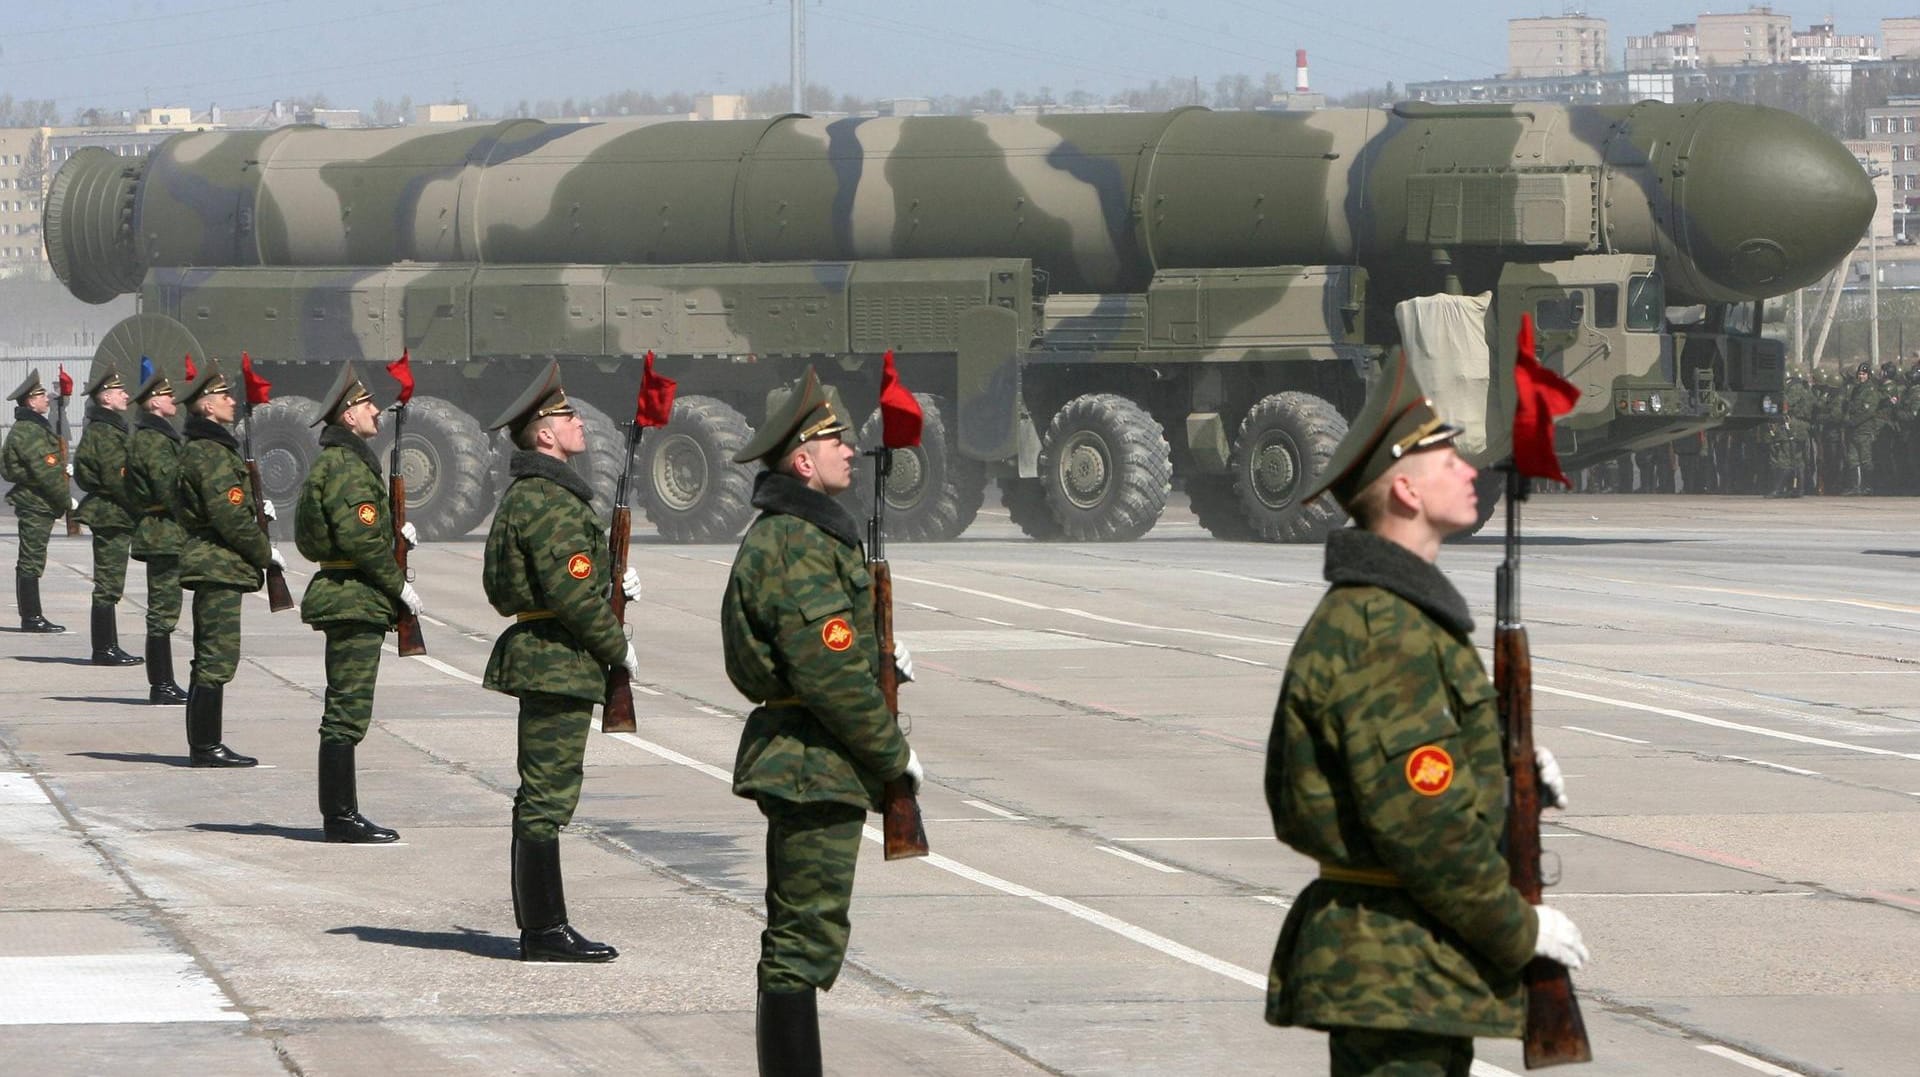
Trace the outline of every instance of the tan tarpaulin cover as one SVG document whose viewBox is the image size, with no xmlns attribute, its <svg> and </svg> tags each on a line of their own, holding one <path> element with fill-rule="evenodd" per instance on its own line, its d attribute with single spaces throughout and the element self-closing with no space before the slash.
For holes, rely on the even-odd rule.
<svg viewBox="0 0 1920 1077">
<path fill-rule="evenodd" d="M 1411 298 L 1396 305 L 1395 317 L 1411 367 L 1441 416 L 1466 430 L 1455 442 L 1461 454 L 1477 467 L 1506 456 L 1511 442 L 1511 377 L 1496 377 L 1490 343 L 1492 292 L 1472 296 L 1434 295 Z"/>
</svg>

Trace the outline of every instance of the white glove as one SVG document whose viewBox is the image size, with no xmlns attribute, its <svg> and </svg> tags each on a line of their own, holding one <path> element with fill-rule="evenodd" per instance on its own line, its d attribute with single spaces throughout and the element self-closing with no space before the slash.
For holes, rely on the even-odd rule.
<svg viewBox="0 0 1920 1077">
<path fill-rule="evenodd" d="M 1583 942 L 1580 930 L 1564 913 L 1544 905 L 1535 906 L 1538 930 L 1534 951 L 1535 956 L 1543 957 L 1561 964 L 1571 970 L 1579 970 L 1589 957 L 1589 952 Z"/>
<path fill-rule="evenodd" d="M 629 641 L 622 663 L 630 677 L 637 679 L 639 675 L 639 661 L 634 646 Z"/>
<path fill-rule="evenodd" d="M 1535 760 L 1540 782 L 1546 789 L 1549 795 L 1550 806 L 1565 810 L 1569 805 L 1564 778 L 1555 758 L 1548 748 L 1536 745 L 1535 750 Z"/>
<path fill-rule="evenodd" d="M 401 535 L 409 550 L 417 547 L 419 543 L 416 527 L 410 520 L 402 524 Z"/>
<path fill-rule="evenodd" d="M 417 616 L 423 611 L 424 605 L 418 593 L 411 583 L 404 583 L 400 598 L 402 604 L 407 607 L 409 614 Z"/>
<path fill-rule="evenodd" d="M 621 589 L 629 601 L 636 601 L 640 599 L 642 592 L 642 584 L 636 569 L 630 566 L 625 571 L 621 581 Z"/>
<path fill-rule="evenodd" d="M 910 652 L 903 641 L 896 639 L 893 654 L 894 663 L 900 682 L 914 682 L 914 668 Z"/>
<path fill-rule="evenodd" d="M 917 795 L 924 780 L 924 769 L 915 751 L 910 748 L 909 758 L 904 775 L 909 781 L 911 792 Z"/>
<path fill-rule="evenodd" d="M 70 498 L 70 504 L 71 510 L 78 510 L 80 507 L 80 501 L 76 498 Z"/>
<path fill-rule="evenodd" d="M 65 465 L 65 472 L 70 479 L 75 473 L 75 466 L 72 460 L 69 460 Z"/>
<path fill-rule="evenodd" d="M 267 520 L 272 521 L 277 520 L 277 513 L 273 503 L 270 499 L 262 498 L 260 503 L 261 509 L 261 513 Z"/>
<path fill-rule="evenodd" d="M 270 563 L 284 571 L 287 567 L 287 563 L 277 546 L 270 549 Z"/>
</svg>

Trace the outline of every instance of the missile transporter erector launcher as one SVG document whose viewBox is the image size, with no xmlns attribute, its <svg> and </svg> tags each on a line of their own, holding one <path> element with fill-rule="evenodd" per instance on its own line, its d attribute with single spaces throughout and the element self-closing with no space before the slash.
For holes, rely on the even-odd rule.
<svg viewBox="0 0 1920 1077">
<path fill-rule="evenodd" d="M 927 443 L 894 466 L 888 517 L 904 537 L 949 538 L 967 527 L 995 475 L 1014 521 L 1033 536 L 1127 540 L 1151 528 L 1178 476 L 1204 525 L 1220 537 L 1310 541 L 1339 520 L 1331 506 L 1299 502 L 1360 403 L 1374 360 L 1399 342 L 1395 305 L 1430 292 L 1491 293 L 1492 361 L 1454 376 L 1483 386 L 1489 415 L 1510 407 L 1511 345 L 1521 312 L 1535 315 L 1542 359 L 1584 390 L 1578 412 L 1562 420 L 1561 448 L 1570 467 L 1774 411 L 1784 384 L 1783 349 L 1758 337 L 1758 303 L 1820 279 L 1856 246 L 1875 201 L 1863 170 L 1839 142 L 1791 113 L 1726 103 L 1671 105 L 1399 107 L 1383 110 L 1065 116 L 567 124 L 523 120 L 460 128 L 188 133 L 169 139 L 144 161 L 81 150 L 56 175 L 45 208 L 46 239 L 57 274 L 83 300 L 139 292 L 143 311 L 110 333 L 102 354 L 177 366 L 186 350 L 230 358 L 244 349 L 276 384 L 277 400 L 252 420 L 271 496 L 292 488 L 314 450 L 305 424 L 338 359 L 388 360 L 409 347 L 420 386 L 402 455 L 414 517 L 430 536 L 464 533 L 490 510 L 499 454 L 478 427 L 548 356 L 560 359 L 601 448 L 584 466 L 606 488 L 620 470 L 610 415 L 623 418 L 647 350 L 681 386 L 673 424 L 646 437 L 640 469 L 647 515 L 670 540 L 725 541 L 749 520 L 749 474 L 729 462 L 770 389 L 811 362 L 853 402 L 875 399 L 879 356 L 889 348 L 928 409 Z M 1501 423 L 1489 421 L 1481 460 L 1504 454 Z"/>
</svg>

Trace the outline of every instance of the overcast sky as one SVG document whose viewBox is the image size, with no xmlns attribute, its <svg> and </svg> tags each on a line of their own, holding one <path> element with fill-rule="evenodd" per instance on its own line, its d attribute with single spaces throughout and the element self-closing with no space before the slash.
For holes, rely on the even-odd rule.
<svg viewBox="0 0 1920 1077">
<path fill-rule="evenodd" d="M 460 96 L 498 114 L 525 100 L 595 97 L 622 90 L 735 92 L 787 80 L 790 0 L 0 0 L 0 92 L 19 98 L 54 98 L 63 115 L 80 106 L 247 105 L 322 92 L 336 105 L 360 106 L 409 94 L 416 103 Z M 1223 74 L 1290 71 L 1294 48 L 1309 49 L 1314 89 L 1336 94 L 1395 82 L 1488 76 L 1504 68 L 1506 18 L 1562 13 L 1559 0 L 807 0 L 808 81 L 869 98 L 1048 89 L 1060 96 L 1078 88 L 1100 96 L 1157 79 L 1197 77 L 1206 89 Z M 1615 65 L 1628 34 L 1646 33 L 1710 10 L 1743 11 L 1747 3 L 1595 2 L 1585 10 L 1608 20 Z M 1773 4 L 1800 28 L 1832 11 L 1842 33 L 1876 33 L 1881 16 L 1909 13 L 1880 3 L 1827 0 L 1817 4 Z"/>
</svg>

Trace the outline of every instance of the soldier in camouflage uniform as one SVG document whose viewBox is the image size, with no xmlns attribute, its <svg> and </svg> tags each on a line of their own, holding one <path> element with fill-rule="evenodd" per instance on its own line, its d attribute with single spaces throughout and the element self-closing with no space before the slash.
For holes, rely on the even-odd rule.
<svg viewBox="0 0 1920 1077">
<path fill-rule="evenodd" d="M 129 554 L 146 565 L 147 601 L 145 658 L 152 705 L 183 704 L 188 696 L 174 679 L 171 637 L 181 614 L 180 557 L 186 536 L 177 519 L 179 459 L 183 439 L 171 420 L 177 412 L 174 389 L 165 375 L 156 371 L 138 387 L 133 397 L 142 413 L 129 439 L 126 490 L 136 518 Z"/>
<path fill-rule="evenodd" d="M 1854 383 L 1846 389 L 1842 413 L 1845 442 L 1845 464 L 1850 485 L 1842 493 L 1846 496 L 1870 494 L 1869 482 L 1874 463 L 1873 450 L 1886 422 L 1886 395 L 1880 382 L 1874 377 L 1871 362 L 1862 362 L 1856 367 Z"/>
<path fill-rule="evenodd" d="M 295 523 L 298 550 L 318 568 L 303 597 L 301 620 L 325 634 L 327 687 L 319 732 L 318 797 L 326 841 L 348 843 L 383 843 L 398 840 L 398 832 L 372 823 L 358 812 L 354 756 L 370 724 L 382 642 L 403 607 L 417 616 L 423 603 L 397 565 L 390 508 L 379 461 L 367 444 L 380 430 L 380 411 L 351 361 L 343 363 L 333 385 L 320 403 L 320 451 L 303 484 L 296 506 Z M 411 523 L 405 525 L 405 542 L 416 541 Z"/>
<path fill-rule="evenodd" d="M 15 403 L 14 423 L 0 451 L 0 477 L 14 484 L 5 496 L 18 517 L 18 551 L 15 577 L 22 632 L 55 633 L 66 630 L 43 616 L 39 584 L 45 568 L 49 538 L 56 520 L 71 503 L 59 438 L 47 416 L 51 400 L 35 369 L 7 397 Z"/>
<path fill-rule="evenodd" d="M 1286 918 L 1271 966 L 1266 1018 L 1271 1024 L 1328 1030 L 1332 1074 L 1468 1075 L 1476 1036 L 1519 1037 L 1525 1020 L 1521 968 L 1537 955 L 1577 968 L 1587 955 L 1576 926 L 1556 909 L 1529 905 L 1513 887 L 1499 845 L 1505 818 L 1504 751 L 1492 687 L 1470 638 L 1472 623 L 1466 602 L 1434 564 L 1442 539 L 1477 522 L 1474 472 L 1451 446 L 1459 430 L 1437 415 L 1398 354 L 1384 370 L 1318 484 L 1346 507 L 1356 526 L 1329 535 L 1324 573 L 1331 586 L 1295 643 L 1281 687 L 1266 765 L 1266 795 L 1280 840 L 1320 863 L 1319 878 L 1302 892 Z M 1556 803 L 1566 803 L 1559 769 L 1543 748 L 1537 756 L 1543 785 Z"/>
<path fill-rule="evenodd" d="M 508 428 L 517 448 L 509 462 L 510 483 L 495 514 L 486 545 L 483 578 L 486 595 L 496 611 L 517 621 L 496 641 L 482 681 L 486 688 L 518 697 L 518 788 L 514 801 L 511 882 L 523 960 L 605 962 L 618 957 L 615 947 L 583 937 L 568 924 L 559 853 L 559 831 L 571 820 L 580 796 L 585 747 L 594 704 L 605 702 L 607 669 L 620 666 L 637 676 L 637 655 L 612 612 L 607 530 L 591 507 L 592 488 L 566 461 L 587 451 L 584 425 L 565 395 L 557 364 L 552 364 L 488 429 Z M 619 583 L 631 600 L 641 593 L 637 574 L 631 568 Z"/>
<path fill-rule="evenodd" d="M 75 517 L 91 530 L 94 580 L 91 614 L 92 664 L 117 666 L 139 664 L 142 660 L 118 647 L 116 607 L 123 594 L 135 516 L 126 491 L 129 432 L 125 414 L 130 395 L 115 364 L 101 361 L 83 392 L 88 397 L 85 428 L 74 456 L 74 480 L 85 493 Z"/>
<path fill-rule="evenodd" d="M 871 585 L 856 522 L 834 498 L 850 487 L 854 449 L 843 437 L 851 427 L 836 392 L 823 388 L 810 368 L 798 384 L 770 399 L 767 419 L 734 461 L 768 465 L 757 478 L 752 503 L 762 511 L 740 543 L 720 610 L 728 678 L 756 707 L 747 720 L 737 754 L 733 790 L 756 800 L 767 821 L 768 916 L 758 968 L 757 1054 L 762 1077 L 814 1077 L 821 1072 L 816 991 L 831 988 L 842 965 L 850 931 L 849 907 L 866 812 L 880 809 L 884 784 L 905 774 L 917 792 L 923 773 L 878 688 L 880 662 L 894 660 L 903 680 L 911 680 L 911 661 L 902 647 L 891 658 L 880 653 Z"/>
<path fill-rule="evenodd" d="M 194 592 L 192 608 L 194 653 L 186 711 L 186 727 L 192 765 L 199 767 L 251 767 L 258 760 L 233 752 L 222 741 L 224 687 L 236 675 L 240 654 L 242 597 L 263 587 L 265 569 L 285 562 L 257 522 L 253 487 L 237 440 L 228 427 L 234 421 L 236 404 L 217 362 L 209 360 L 182 398 L 189 409 L 178 479 L 179 517 L 186 534 L 180 565 L 182 586 Z"/>
</svg>

